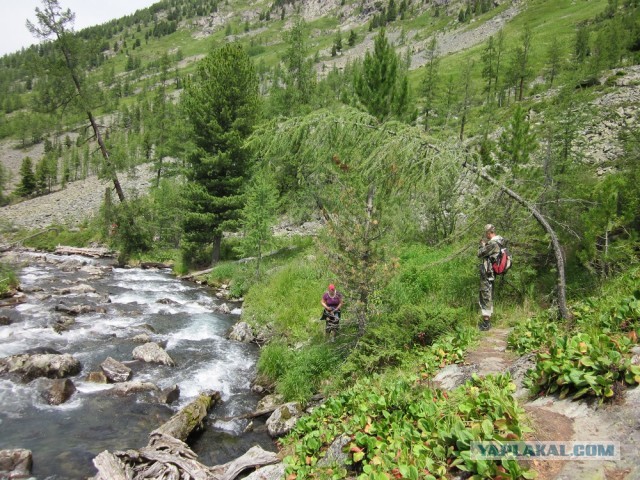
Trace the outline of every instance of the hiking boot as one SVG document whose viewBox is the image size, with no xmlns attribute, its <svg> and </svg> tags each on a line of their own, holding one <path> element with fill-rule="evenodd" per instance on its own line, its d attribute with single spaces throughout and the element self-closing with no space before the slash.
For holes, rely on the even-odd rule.
<svg viewBox="0 0 640 480">
<path fill-rule="evenodd" d="M 482 331 L 488 331 L 491 327 L 491 323 L 488 317 L 484 317 L 482 321 L 479 326 L 479 330 Z"/>
</svg>

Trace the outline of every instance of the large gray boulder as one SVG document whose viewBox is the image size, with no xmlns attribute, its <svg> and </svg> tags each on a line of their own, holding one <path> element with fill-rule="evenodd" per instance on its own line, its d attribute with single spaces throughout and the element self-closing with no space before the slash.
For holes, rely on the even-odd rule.
<svg viewBox="0 0 640 480">
<path fill-rule="evenodd" d="M 140 360 L 149 363 L 157 363 L 175 367 L 175 363 L 171 357 L 155 342 L 150 342 L 137 347 L 133 351 L 133 359 Z"/>
<path fill-rule="evenodd" d="M 267 395 L 260 400 L 256 408 L 256 411 L 262 411 L 273 410 L 280 405 L 282 405 L 284 401 L 284 397 L 279 394 L 271 394 Z"/>
<path fill-rule="evenodd" d="M 149 382 L 135 381 L 117 383 L 111 391 L 114 395 L 122 396 L 126 396 L 132 394 L 144 392 L 156 392 L 160 390 L 155 384 Z"/>
<path fill-rule="evenodd" d="M 30 450 L 22 449 L 9 449 L 5 450 L 0 450 L 0 478 L 5 479 L 29 478 L 31 473 L 32 465 L 32 453 Z"/>
<path fill-rule="evenodd" d="M 249 343 L 253 341 L 255 337 L 250 326 L 245 322 L 237 322 L 232 328 L 228 336 L 229 339 L 244 343 Z"/>
<path fill-rule="evenodd" d="M 330 467 L 335 465 L 340 466 L 346 466 L 349 458 L 349 454 L 342 451 L 346 445 L 350 443 L 351 439 L 349 435 L 343 434 L 334 440 L 325 453 L 324 457 L 318 461 L 318 467 Z"/>
<path fill-rule="evenodd" d="M 66 379 L 45 380 L 46 383 L 42 391 L 42 397 L 46 400 L 49 405 L 60 405 L 64 403 L 76 392 L 76 388 L 74 384 L 70 379 L 66 378 Z"/>
<path fill-rule="evenodd" d="M 39 377 L 56 378 L 64 378 L 78 374 L 81 369 L 81 365 L 79 361 L 70 354 L 37 354 L 33 355 L 25 354 L 20 354 L 0 359 L 0 375 L 5 374 L 10 374 L 20 376 L 22 381 L 27 382 Z"/>
<path fill-rule="evenodd" d="M 132 375 L 132 370 L 128 367 L 121 363 L 111 357 L 107 357 L 107 358 L 100 366 L 100 367 L 109 381 L 114 382 L 112 383 L 124 382 L 130 379 Z"/>
<path fill-rule="evenodd" d="M 266 422 L 266 424 L 269 434 L 273 437 L 280 437 L 285 435 L 293 429 L 298 420 L 303 415 L 303 410 L 298 402 L 292 402 L 281 406 L 275 410 Z"/>
</svg>

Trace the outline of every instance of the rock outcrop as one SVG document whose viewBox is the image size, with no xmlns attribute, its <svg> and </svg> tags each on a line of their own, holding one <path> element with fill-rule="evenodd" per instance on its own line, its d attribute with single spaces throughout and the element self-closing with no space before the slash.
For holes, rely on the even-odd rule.
<svg viewBox="0 0 640 480">
<path fill-rule="evenodd" d="M 28 382 L 36 378 L 42 377 L 51 378 L 64 378 L 78 374 L 81 369 L 81 364 L 76 358 L 69 354 L 37 354 L 33 355 L 25 354 L 20 354 L 0 359 L 0 374 L 7 374 L 19 376 L 23 382 Z"/>
<path fill-rule="evenodd" d="M 175 363 L 171 357 L 155 342 L 150 342 L 137 347 L 133 351 L 133 358 L 139 360 L 149 363 L 157 363 L 175 367 Z"/>
<path fill-rule="evenodd" d="M 291 431 L 303 413 L 302 409 L 299 403 L 295 402 L 290 402 L 276 409 L 266 422 L 266 424 L 269 434 L 273 437 L 280 437 L 285 435 Z"/>
<path fill-rule="evenodd" d="M 114 383 L 124 382 L 129 380 L 132 375 L 132 370 L 128 367 L 121 363 L 111 357 L 107 357 L 107 358 L 100 366 L 108 380 Z"/>
<path fill-rule="evenodd" d="M 10 479 L 29 478 L 31 476 L 32 462 L 32 453 L 30 450 L 22 449 L 9 449 L 5 450 L 0 450 L 0 478 L 5 479 L 5 478 Z"/>
</svg>

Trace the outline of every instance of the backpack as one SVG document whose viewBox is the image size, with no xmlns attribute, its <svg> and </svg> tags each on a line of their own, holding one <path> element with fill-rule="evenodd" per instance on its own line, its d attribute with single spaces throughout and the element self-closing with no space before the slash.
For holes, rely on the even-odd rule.
<svg viewBox="0 0 640 480">
<path fill-rule="evenodd" d="M 494 262 L 492 262 L 492 268 L 495 275 L 502 275 L 506 274 L 511 267 L 512 259 L 506 247 L 501 246 L 500 251 L 497 256 Z"/>
</svg>

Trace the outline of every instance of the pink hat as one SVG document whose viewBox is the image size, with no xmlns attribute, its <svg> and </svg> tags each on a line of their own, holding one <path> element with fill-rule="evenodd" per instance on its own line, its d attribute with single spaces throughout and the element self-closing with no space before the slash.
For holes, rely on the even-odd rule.
<svg viewBox="0 0 640 480">
<path fill-rule="evenodd" d="M 335 288 L 334 284 L 330 284 L 328 287 L 329 290 L 334 290 Z"/>
</svg>

